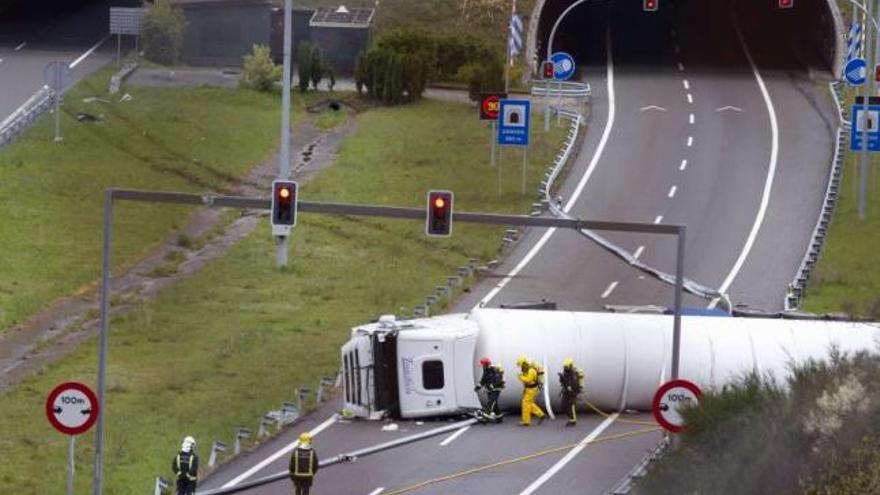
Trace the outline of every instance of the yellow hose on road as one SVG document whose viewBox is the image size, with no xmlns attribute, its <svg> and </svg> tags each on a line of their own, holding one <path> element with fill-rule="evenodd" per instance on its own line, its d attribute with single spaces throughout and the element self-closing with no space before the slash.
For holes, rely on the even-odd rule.
<svg viewBox="0 0 880 495">
<path fill-rule="evenodd" d="M 617 422 L 650 426 L 658 426 L 656 422 L 652 421 L 630 420 L 622 419 L 618 416 Z M 610 414 L 603 411 L 590 402 L 584 399 L 584 402 L 594 411 L 601 416 L 606 418 L 610 416 Z"/>
<path fill-rule="evenodd" d="M 576 443 L 548 449 L 535 453 L 494 463 L 474 468 L 448 475 L 424 481 L 407 487 L 384 493 L 383 495 L 398 495 L 414 491 L 430 485 L 452 480 L 474 474 L 491 469 L 529 460 L 545 455 L 572 449 L 578 446 L 580 442 Z M 622 433 L 596 439 L 591 442 L 587 446 L 603 442 L 620 439 L 632 436 L 661 431 L 662 429 L 658 427 L 654 427 Z"/>
</svg>

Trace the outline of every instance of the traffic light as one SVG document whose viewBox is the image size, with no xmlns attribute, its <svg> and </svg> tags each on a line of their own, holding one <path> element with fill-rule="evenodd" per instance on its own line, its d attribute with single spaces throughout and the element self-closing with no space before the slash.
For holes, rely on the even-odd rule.
<svg viewBox="0 0 880 495">
<path fill-rule="evenodd" d="M 291 228 L 296 225 L 297 197 L 298 185 L 296 181 L 276 180 L 272 183 L 273 190 L 272 203 L 272 227 L 273 235 L 280 236 L 285 236 L 289 235 Z"/>
<path fill-rule="evenodd" d="M 659 0 L 643 0 L 643 10 L 646 11 L 657 11 L 659 7 Z M 783 1 L 785 0 L 781 0 L 779 1 Z"/>
<path fill-rule="evenodd" d="M 452 226 L 453 204 L 453 193 L 450 191 L 428 191 L 428 202 L 426 216 L 426 234 L 429 236 L 440 236 L 447 237 L 451 235 Z"/>
<path fill-rule="evenodd" d="M 794 4 L 794 0 L 778 0 L 778 7 L 781 9 L 788 9 L 793 8 Z"/>
<path fill-rule="evenodd" d="M 543 63 L 542 67 L 543 79 L 554 79 L 555 69 L 554 71 L 554 66 L 553 62 L 548 60 Z"/>
</svg>

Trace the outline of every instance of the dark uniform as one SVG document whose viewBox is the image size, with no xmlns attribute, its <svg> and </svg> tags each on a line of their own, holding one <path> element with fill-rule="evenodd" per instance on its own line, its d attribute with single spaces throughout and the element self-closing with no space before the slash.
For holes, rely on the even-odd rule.
<svg viewBox="0 0 880 495">
<path fill-rule="evenodd" d="M 577 420 L 576 411 L 576 400 L 578 395 L 582 389 L 580 372 L 573 366 L 565 366 L 562 373 L 559 373 L 562 395 L 562 409 L 568 417 L 567 425 L 575 425 Z"/>
<path fill-rule="evenodd" d="M 313 448 L 299 446 L 294 449 L 290 459 L 289 470 L 290 476 L 295 488 L 294 495 L 308 495 L 314 476 L 318 469 L 319 460 Z"/>
<path fill-rule="evenodd" d="M 486 388 L 488 400 L 483 412 L 485 417 L 496 422 L 502 422 L 501 412 L 498 404 L 498 400 L 505 385 L 503 377 L 503 372 L 496 366 L 489 365 L 484 367 L 481 379 L 478 386 L 475 390 L 482 388 Z"/>
<path fill-rule="evenodd" d="M 177 495 L 195 495 L 198 478 L 198 456 L 192 451 L 187 452 L 182 450 L 175 457 L 172 462 L 172 469 L 177 478 Z"/>
</svg>

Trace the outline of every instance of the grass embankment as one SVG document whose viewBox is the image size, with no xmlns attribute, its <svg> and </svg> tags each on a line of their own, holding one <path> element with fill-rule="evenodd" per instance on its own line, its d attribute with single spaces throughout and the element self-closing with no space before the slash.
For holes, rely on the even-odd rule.
<svg viewBox="0 0 880 495">
<path fill-rule="evenodd" d="M 880 230 L 880 175 L 877 171 L 880 166 L 880 159 L 872 158 L 873 172 L 869 175 L 868 194 L 868 212 L 866 220 L 860 220 L 858 214 L 858 180 L 857 169 L 860 156 L 855 152 L 848 152 L 838 201 L 822 254 L 808 285 L 803 309 L 816 313 L 839 312 L 880 320 Z M 847 94 L 845 101 L 852 101 L 851 96 Z"/>
<path fill-rule="evenodd" d="M 634 493 L 638 495 L 695 494 L 756 495 L 859 495 L 880 493 L 880 357 L 862 354 L 848 358 L 833 355 L 830 363 L 814 364 L 798 368 L 785 388 L 752 376 L 722 392 L 711 392 L 704 395 L 699 407 L 685 412 L 687 429 L 680 448 L 669 452 L 649 470 L 647 477 L 640 481 Z"/>
<path fill-rule="evenodd" d="M 423 222 L 363 219 L 301 214 L 292 243 L 289 269 L 281 273 L 274 268 L 274 248 L 267 223 L 201 272 L 162 293 L 157 299 L 112 322 L 108 379 L 106 491 L 115 495 L 141 494 L 151 489 L 154 475 L 169 475 L 169 461 L 185 433 L 197 437 L 204 457 L 212 439 L 229 440 L 239 424 L 253 428 L 265 412 L 292 398 L 297 385 L 314 386 L 322 375 L 333 375 L 338 368 L 338 350 L 352 326 L 404 306 L 410 309 L 470 257 L 491 258 L 497 254 L 501 229 L 456 224 L 451 239 L 427 239 Z M 505 169 L 504 196 L 496 195 L 495 171 L 488 166 L 488 130 L 477 121 L 474 108 L 446 103 L 426 102 L 393 109 L 374 109 L 358 117 L 358 132 L 343 145 L 336 165 L 302 187 L 301 199 L 381 203 L 422 207 L 429 187 L 455 190 L 457 210 L 526 211 L 540 176 L 563 140 L 564 129 L 557 129 L 548 137 L 536 132 L 528 196 L 519 195 L 519 168 Z M 94 384 L 96 369 L 95 345 L 88 344 L 0 399 L 0 452 L 0 493 L 49 494 L 63 493 L 65 439 L 51 429 L 42 412 L 46 393 L 58 382 L 72 379 Z M 82 436 L 77 448 L 77 492 L 87 492 L 93 456 L 93 433 Z M 139 218 L 130 210 L 119 214 L 119 228 L 137 229 Z M 505 163 L 515 162 L 513 151 Z"/>
<path fill-rule="evenodd" d="M 87 287 L 99 278 L 100 265 L 103 192 L 107 186 L 192 191 L 224 191 L 270 154 L 277 141 L 278 98 L 254 92 L 209 88 L 181 89 L 125 87 L 134 99 L 119 103 L 120 92 L 107 103 L 83 103 L 83 98 L 95 96 L 106 98 L 110 71 L 106 70 L 86 78 L 66 95 L 62 111 L 63 142 L 52 144 L 54 117 L 49 115 L 12 145 L 0 151 L 0 209 L 5 217 L 0 224 L 0 332 L 27 317 L 57 298 Z M 118 269 L 141 257 L 165 235 L 185 222 L 188 209 L 146 204 L 122 204 L 117 211 L 126 221 L 117 223 L 114 258 Z M 79 123 L 75 117 L 82 111 L 102 118 L 99 122 Z"/>
</svg>

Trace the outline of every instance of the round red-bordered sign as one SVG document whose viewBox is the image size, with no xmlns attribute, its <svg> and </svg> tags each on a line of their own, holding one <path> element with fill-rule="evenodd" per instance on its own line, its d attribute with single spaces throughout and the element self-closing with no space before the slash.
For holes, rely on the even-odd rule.
<svg viewBox="0 0 880 495">
<path fill-rule="evenodd" d="M 481 103 L 482 117 L 485 120 L 497 120 L 499 115 L 501 95 L 489 95 L 484 98 Z"/>
<path fill-rule="evenodd" d="M 673 433 L 679 433 L 683 431 L 683 421 L 678 411 L 680 407 L 697 405 L 702 395 L 700 388 L 692 382 L 682 379 L 675 379 L 665 383 L 658 388 L 652 400 L 652 409 L 654 417 L 661 427 Z"/>
<path fill-rule="evenodd" d="M 46 402 L 46 415 L 53 427 L 62 433 L 69 435 L 79 435 L 90 429 L 97 420 L 99 412 L 99 405 L 95 393 L 87 386 L 78 382 L 67 382 L 59 385 L 50 392 Z"/>
</svg>

